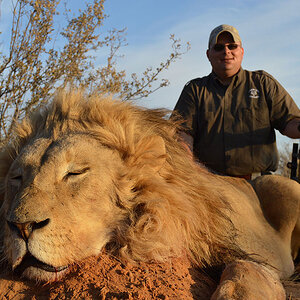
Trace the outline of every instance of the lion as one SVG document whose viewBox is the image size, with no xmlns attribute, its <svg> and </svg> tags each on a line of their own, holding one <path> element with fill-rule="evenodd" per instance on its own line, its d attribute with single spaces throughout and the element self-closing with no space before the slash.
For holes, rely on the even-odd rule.
<svg viewBox="0 0 300 300">
<path fill-rule="evenodd" d="M 147 109 L 103 95 L 86 96 L 84 91 L 58 92 L 50 104 L 40 108 L 16 125 L 11 140 L 1 151 L 0 160 L 1 209 L 0 214 L 0 247 L 2 262 L 11 268 L 16 274 L 38 282 L 50 282 L 63 277 L 70 269 L 73 264 L 88 257 L 98 255 L 104 247 L 128 261 L 166 261 L 173 257 L 188 256 L 192 263 L 200 268 L 219 265 L 248 267 L 253 265 L 255 270 L 259 269 L 264 278 L 270 278 L 278 285 L 279 279 L 288 278 L 294 271 L 293 259 L 297 256 L 300 243 L 299 230 L 300 185 L 296 182 L 276 175 L 265 175 L 250 183 L 243 179 L 216 175 L 191 158 L 177 133 L 180 125 L 166 117 L 167 110 Z M 228 272 L 213 298 L 217 300 L 222 293 L 228 297 Z M 233 288 L 240 284 L 232 277 Z"/>
</svg>

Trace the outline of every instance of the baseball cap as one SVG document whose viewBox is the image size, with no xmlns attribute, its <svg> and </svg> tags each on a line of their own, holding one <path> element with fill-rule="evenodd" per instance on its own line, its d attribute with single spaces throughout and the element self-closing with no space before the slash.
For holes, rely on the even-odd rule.
<svg viewBox="0 0 300 300">
<path fill-rule="evenodd" d="M 210 35 L 209 40 L 208 47 L 209 49 L 214 46 L 217 42 L 218 37 L 221 33 L 225 32 L 229 32 L 232 36 L 233 39 L 235 43 L 240 42 L 241 42 L 241 38 L 240 38 L 238 30 L 234 27 L 230 25 L 224 24 L 221 25 L 213 29 Z"/>
</svg>

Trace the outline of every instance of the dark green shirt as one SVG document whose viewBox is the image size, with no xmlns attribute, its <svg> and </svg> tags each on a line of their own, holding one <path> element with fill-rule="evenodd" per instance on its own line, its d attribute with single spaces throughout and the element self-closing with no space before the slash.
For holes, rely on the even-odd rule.
<svg viewBox="0 0 300 300">
<path fill-rule="evenodd" d="M 274 128 L 282 131 L 288 122 L 295 117 L 300 117 L 299 109 L 291 97 L 281 85 L 270 75 L 263 71 L 249 71 L 241 69 L 233 78 L 228 87 L 223 86 L 219 81 L 214 73 L 204 77 L 195 79 L 186 84 L 174 109 L 183 117 L 186 130 L 194 139 L 194 153 L 197 158 L 211 169 L 224 174 L 233 175 L 242 175 L 265 171 L 276 171 L 278 164 L 278 155 Z"/>
</svg>

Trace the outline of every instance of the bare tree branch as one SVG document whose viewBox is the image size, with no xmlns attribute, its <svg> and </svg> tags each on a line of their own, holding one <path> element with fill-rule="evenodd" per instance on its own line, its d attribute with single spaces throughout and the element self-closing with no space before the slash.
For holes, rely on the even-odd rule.
<svg viewBox="0 0 300 300">
<path fill-rule="evenodd" d="M 60 4 L 60 0 L 16 0 L 12 10 L 12 17 L 9 48 L 6 53 L 0 53 L 0 143 L 5 143 L 10 137 L 14 123 L 37 106 L 45 104 L 52 96 L 55 89 L 67 87 L 86 88 L 90 93 L 101 92 L 114 93 L 124 100 L 137 99 L 148 96 L 160 88 L 169 84 L 167 79 L 159 79 L 160 74 L 165 70 L 184 53 L 189 50 L 189 44 L 184 51 L 180 41 L 171 34 L 172 48 L 169 57 L 156 68 L 149 67 L 139 76 L 135 74 L 127 75 L 125 70 L 117 71 L 117 63 L 121 56 L 119 52 L 122 47 L 126 46 L 126 29 L 113 29 L 104 35 L 101 31 L 106 16 L 104 12 L 104 0 L 89 0 L 81 11 L 75 12 L 66 7 L 68 2 Z M 94 54 L 105 48 L 109 50 L 105 65 L 96 67 Z M 55 20 L 63 13 L 65 23 L 60 32 Z M 58 40 L 60 47 L 54 46 Z"/>
</svg>

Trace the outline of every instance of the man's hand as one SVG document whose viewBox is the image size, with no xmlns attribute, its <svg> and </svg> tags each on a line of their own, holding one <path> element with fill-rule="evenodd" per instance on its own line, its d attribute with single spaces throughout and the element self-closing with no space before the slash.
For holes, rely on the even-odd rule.
<svg viewBox="0 0 300 300">
<path fill-rule="evenodd" d="M 282 134 L 294 139 L 300 138 L 300 118 L 295 118 L 290 121 L 289 121 L 284 130 L 281 131 Z"/>
</svg>

